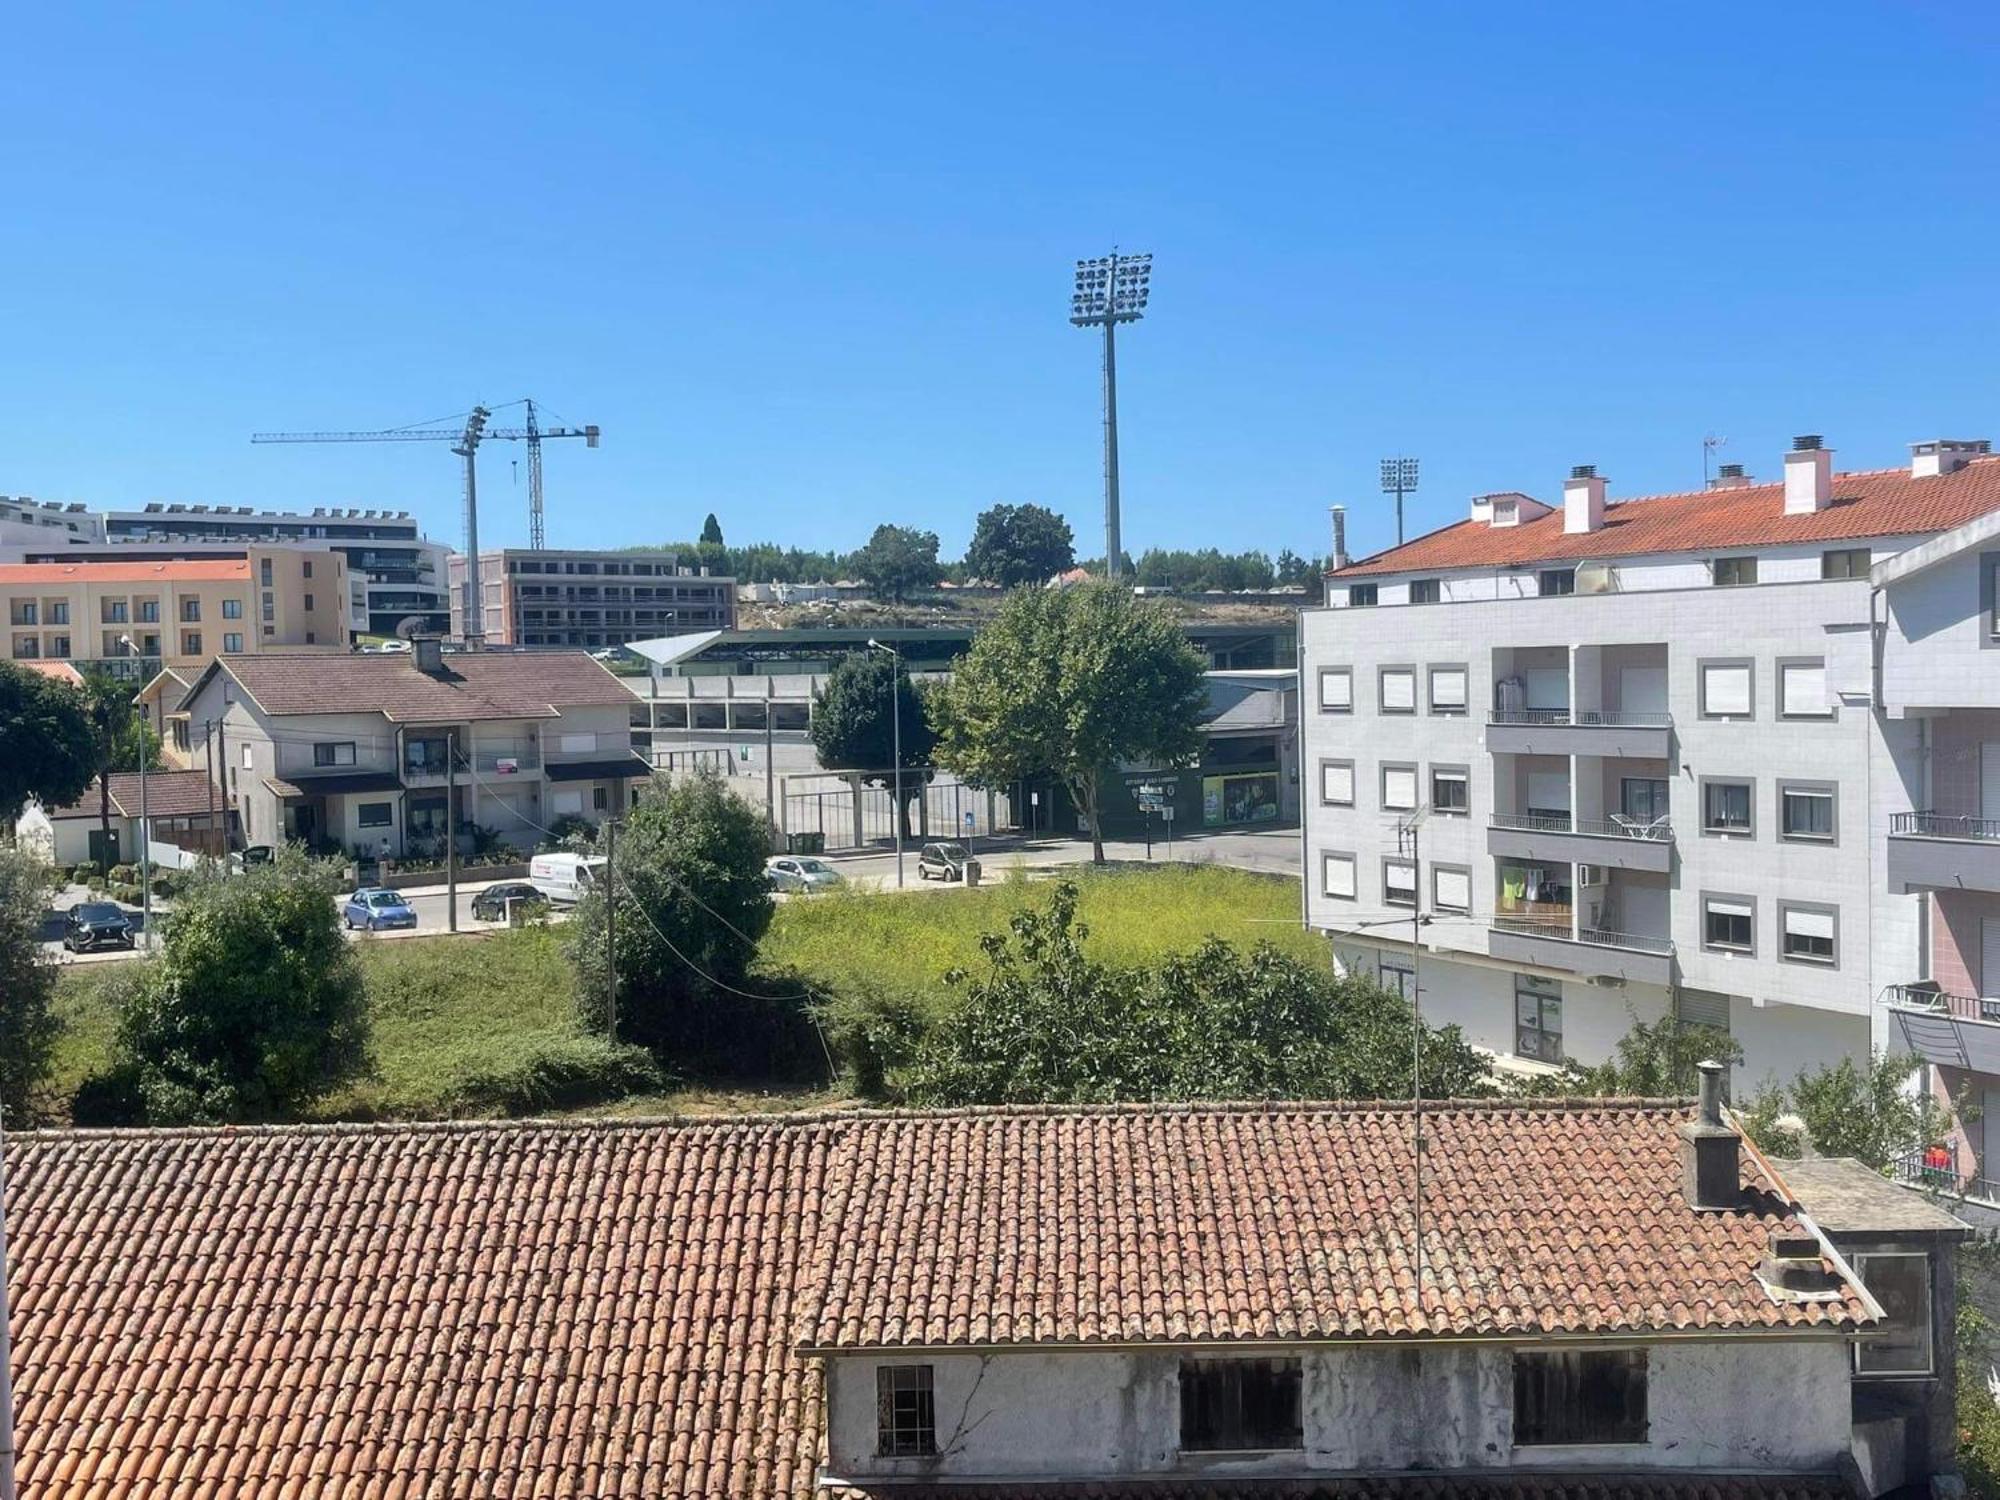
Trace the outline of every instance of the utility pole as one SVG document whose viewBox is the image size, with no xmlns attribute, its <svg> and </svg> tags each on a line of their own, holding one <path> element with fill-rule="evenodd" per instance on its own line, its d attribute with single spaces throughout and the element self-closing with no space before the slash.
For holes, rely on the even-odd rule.
<svg viewBox="0 0 2000 1500">
<path fill-rule="evenodd" d="M 214 721 L 205 719 L 203 728 L 204 736 L 204 755 L 208 773 L 207 802 L 208 821 L 204 843 L 213 857 L 220 858 L 226 856 L 226 848 L 218 848 L 219 841 L 217 837 L 214 737 Z"/>
<path fill-rule="evenodd" d="M 226 739 L 226 704 L 223 717 L 216 720 L 216 741 L 217 759 L 221 765 L 222 787 L 222 857 L 226 876 L 230 840 L 229 833 L 229 819 L 231 807 L 231 798 L 228 779 L 231 774 L 229 766 Z"/>
<path fill-rule="evenodd" d="M 447 747 L 446 764 L 447 776 L 446 855 L 448 930 L 455 933 L 458 929 L 457 886 L 458 867 L 456 849 L 456 788 L 457 730 L 452 727 L 447 729 Z"/>
<path fill-rule="evenodd" d="M 138 747 L 140 798 L 140 867 L 142 898 L 142 935 L 144 947 L 150 950 L 153 944 L 152 897 L 150 863 L 150 826 L 147 793 L 147 762 L 149 758 L 146 737 L 148 721 L 143 715 L 139 724 Z M 136 655 L 137 649 L 129 635 L 122 635 L 121 642 Z"/>
<path fill-rule="evenodd" d="M 606 884 L 607 1014 L 607 1036 L 614 1044 L 617 1039 L 617 1012 L 618 994 L 616 932 L 616 844 L 617 820 L 608 818 L 605 825 L 606 839 Z"/>
<path fill-rule="evenodd" d="M 1073 326 L 1101 326 L 1103 331 L 1103 395 L 1106 579 L 1116 579 L 1122 568 L 1122 551 L 1116 402 L 1115 325 L 1142 319 L 1148 298 L 1152 255 L 1120 255 L 1115 248 L 1111 256 L 1076 261 L 1071 319 Z"/>
<path fill-rule="evenodd" d="M 775 798 L 774 751 L 774 684 L 768 677 L 764 715 L 764 736 L 767 813 L 767 841 L 773 854 L 782 852 L 779 846 L 778 811 Z"/>
</svg>

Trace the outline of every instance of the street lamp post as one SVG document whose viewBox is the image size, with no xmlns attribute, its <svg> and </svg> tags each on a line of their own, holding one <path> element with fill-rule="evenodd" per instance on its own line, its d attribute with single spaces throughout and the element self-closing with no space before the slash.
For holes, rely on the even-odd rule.
<svg viewBox="0 0 2000 1500">
<path fill-rule="evenodd" d="M 150 833 L 147 774 L 148 748 L 145 741 L 146 723 L 142 713 L 138 743 L 140 802 L 140 834 L 142 910 L 142 937 L 144 945 L 149 951 L 152 947 L 153 927 L 151 914 Z M 121 643 L 136 655 L 137 649 L 128 633 L 120 637 Z"/>
<path fill-rule="evenodd" d="M 904 810 L 901 795 L 902 768 L 900 750 L 900 683 L 902 672 L 900 653 L 894 648 L 871 638 L 867 643 L 869 649 L 882 651 L 891 656 L 893 664 L 890 691 L 892 706 L 892 821 L 896 858 L 897 885 L 900 890 L 905 884 L 903 822 Z"/>
<path fill-rule="evenodd" d="M 1143 317 L 1149 294 L 1152 254 L 1120 255 L 1115 249 L 1110 256 L 1076 261 L 1070 322 L 1077 327 L 1101 326 L 1103 330 L 1103 370 L 1106 578 L 1117 577 L 1122 559 L 1116 400 L 1115 327 L 1120 322 L 1134 322 Z"/>
</svg>

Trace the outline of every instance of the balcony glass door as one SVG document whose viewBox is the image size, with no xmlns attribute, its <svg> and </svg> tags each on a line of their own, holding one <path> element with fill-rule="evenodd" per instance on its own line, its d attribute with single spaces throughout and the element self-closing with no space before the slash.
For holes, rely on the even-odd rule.
<svg viewBox="0 0 2000 1500">
<path fill-rule="evenodd" d="M 1621 812 L 1626 818 L 1642 823 L 1651 823 L 1669 816 L 1668 785 L 1665 779 L 1626 777 L 1621 780 Z"/>
<path fill-rule="evenodd" d="M 1982 742 L 1980 759 L 1981 773 L 1981 804 L 1980 815 L 1983 820 L 2000 820 L 2000 741 Z"/>
</svg>

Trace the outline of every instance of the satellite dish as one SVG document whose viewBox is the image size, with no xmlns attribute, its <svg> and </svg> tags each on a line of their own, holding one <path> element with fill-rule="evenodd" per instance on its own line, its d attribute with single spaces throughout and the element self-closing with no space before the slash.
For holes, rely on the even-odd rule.
<svg viewBox="0 0 2000 1500">
<path fill-rule="evenodd" d="M 413 641 L 417 636 L 428 633 L 426 629 L 426 622 L 423 617 L 414 615 L 403 618 L 396 626 L 395 633 L 398 638 L 407 642 Z"/>
</svg>

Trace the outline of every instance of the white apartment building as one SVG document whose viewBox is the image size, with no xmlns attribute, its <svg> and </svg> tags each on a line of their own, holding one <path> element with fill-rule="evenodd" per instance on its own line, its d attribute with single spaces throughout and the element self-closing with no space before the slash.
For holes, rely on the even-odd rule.
<svg viewBox="0 0 2000 1500">
<path fill-rule="evenodd" d="M 1419 972 L 1423 1013 L 1522 1069 L 1604 1058 L 1634 1024 L 1672 1014 L 1729 1029 L 1745 1050 L 1738 1086 L 1852 1055 L 1889 1040 L 1891 988 L 1930 975 L 1930 905 L 1890 876 L 1892 829 L 1928 801 L 1924 714 L 1901 709 L 1893 676 L 1919 681 L 1923 630 L 1877 670 L 1885 626 L 1882 573 L 1954 529 L 2000 513 L 2000 466 L 1984 443 L 1922 442 L 1901 468 L 1840 474 L 1814 436 L 1785 456 L 1783 481 L 1758 485 L 1731 465 L 1708 491 L 1612 502 L 1594 469 L 1575 469 L 1555 507 L 1515 493 L 1475 498 L 1469 519 L 1332 573 L 1328 605 L 1301 618 L 1306 922 L 1330 936 L 1338 963 L 1409 993 Z M 1905 615 L 1992 621 L 1992 598 L 1938 566 L 1913 585 Z"/>
<path fill-rule="evenodd" d="M 23 548 L 58 548 L 103 540 L 103 519 L 88 512 L 82 504 L 33 500 L 30 496 L 0 496 L 0 559 L 14 559 Z"/>
</svg>

